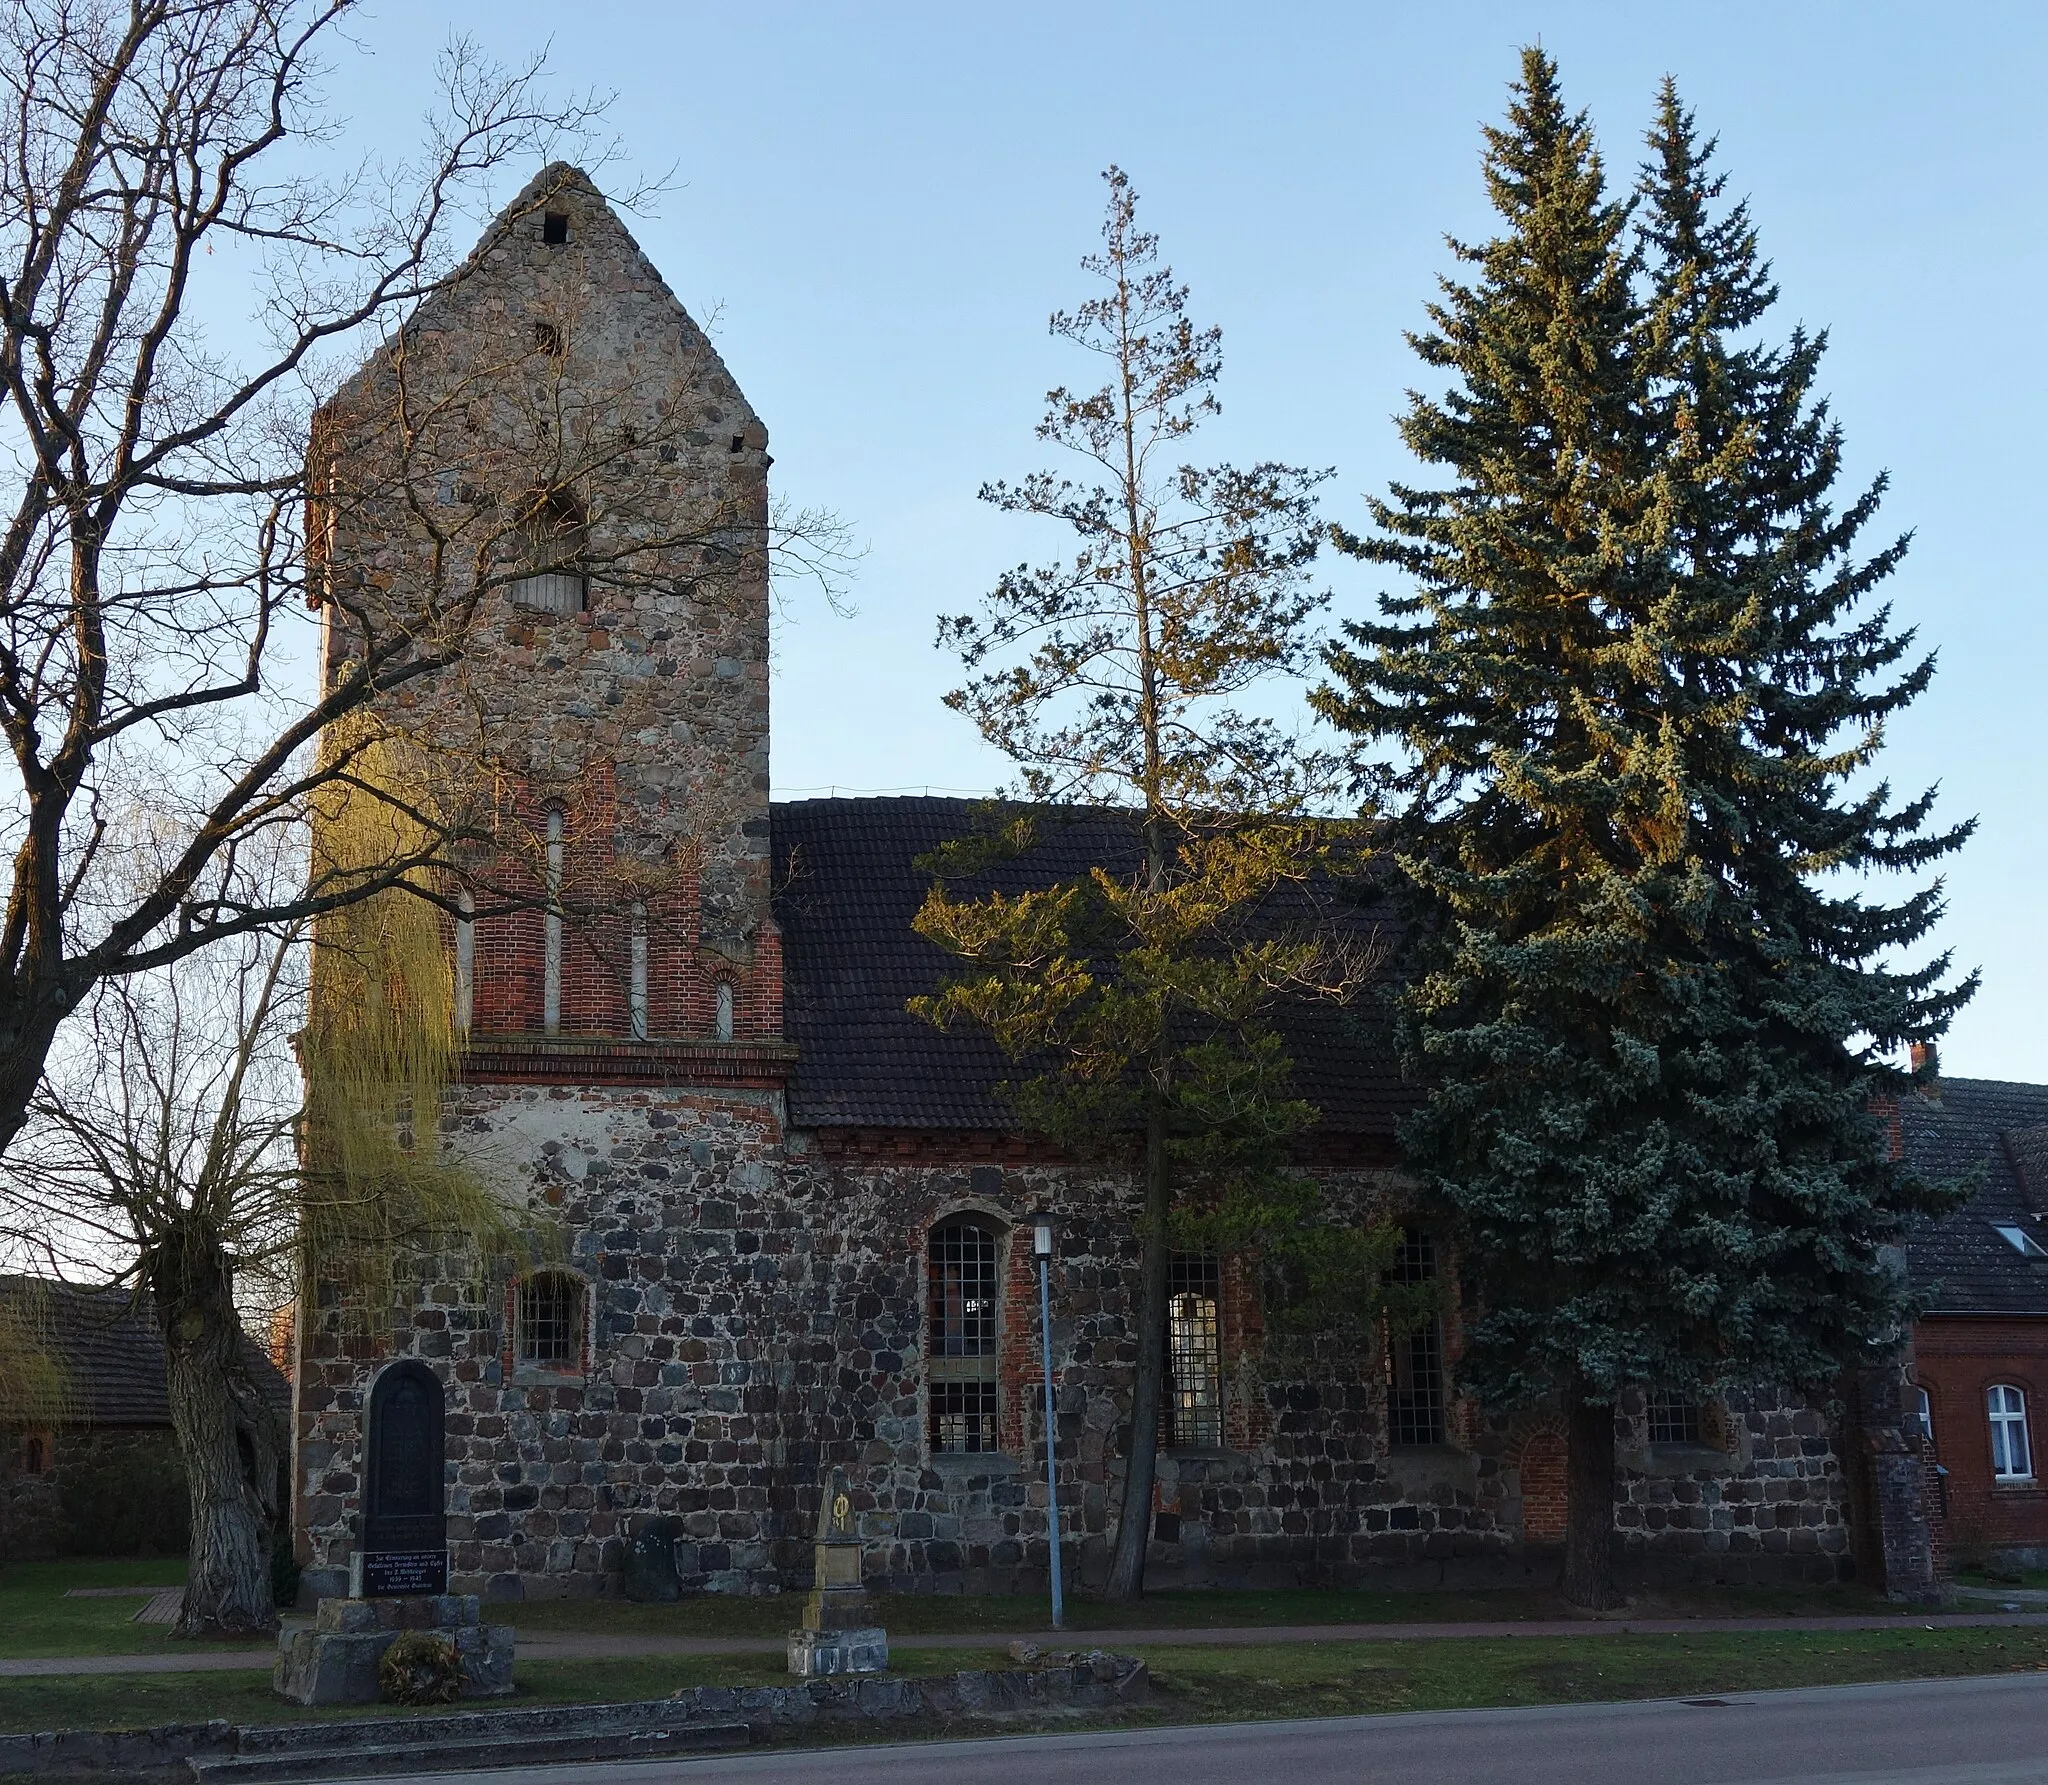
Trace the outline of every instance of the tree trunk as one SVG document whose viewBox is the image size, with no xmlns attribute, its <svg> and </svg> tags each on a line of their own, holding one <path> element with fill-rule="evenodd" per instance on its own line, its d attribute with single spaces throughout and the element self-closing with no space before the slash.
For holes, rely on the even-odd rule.
<svg viewBox="0 0 2048 1785">
<path fill-rule="evenodd" d="M 1615 1491 L 1614 1410 L 1611 1401 L 1588 1399 L 1583 1379 L 1575 1377 L 1567 1392 L 1567 1531 L 1562 1595 L 1569 1604 L 1590 1610 L 1605 1610 L 1620 1602 L 1613 1573 L 1614 1495 Z"/>
<path fill-rule="evenodd" d="M 1124 1490 L 1111 1569 L 1105 1591 L 1110 1600 L 1133 1601 L 1142 1596 L 1147 1552 L 1151 1536 L 1153 1498 L 1166 1369 L 1167 1296 L 1170 1261 L 1168 1226 L 1169 1194 L 1162 1101 L 1156 1090 L 1148 1102 L 1145 1148 L 1145 1191 L 1138 1321 L 1138 1349 Z"/>
<path fill-rule="evenodd" d="M 212 1238 L 177 1234 L 167 1243 L 149 1274 L 165 1348 L 168 1398 L 187 1476 L 190 1504 L 189 1572 L 177 1634 L 190 1638 L 272 1632 L 278 1627 L 271 1575 L 271 1546 L 277 1521 L 277 1469 L 280 1450 L 274 1416 L 251 1381 L 242 1356 L 242 1332 L 232 1297 L 232 1269 Z"/>
</svg>

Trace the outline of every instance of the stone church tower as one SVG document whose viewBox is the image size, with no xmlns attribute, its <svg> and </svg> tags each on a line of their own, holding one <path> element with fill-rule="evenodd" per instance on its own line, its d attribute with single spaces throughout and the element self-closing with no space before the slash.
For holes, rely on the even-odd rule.
<svg viewBox="0 0 2048 1785">
<path fill-rule="evenodd" d="M 695 1461 L 761 1458 L 760 1432 L 702 1407 L 669 1424 L 676 1371 L 717 1355 L 713 1383 L 729 1380 L 743 1343 L 708 1334 L 664 1346 L 643 1342 L 614 1224 L 663 1230 L 698 1177 L 741 1183 L 781 1146 L 784 1046 L 780 941 L 769 900 L 767 433 L 717 354 L 586 175 L 561 164 L 545 168 L 494 222 L 469 260 L 315 419 L 313 540 L 326 582 L 326 675 L 347 675 L 371 642 L 405 631 L 452 661 L 385 702 L 392 719 L 437 752 L 431 773 L 478 791 L 495 842 L 468 920 L 453 924 L 458 1024 L 468 1031 L 454 1145 L 507 1196 L 557 1214 L 569 1235 L 562 1267 L 477 1295 L 473 1285 L 422 1282 L 409 1348 L 446 1365 L 457 1579 L 536 1573 L 594 1589 L 603 1547 L 620 1528 L 609 1478 L 678 1461 L 685 1431 Z M 359 1468 L 363 1373 L 338 1322 L 301 1333 L 298 1450 L 301 1552 L 329 1574 L 345 1561 Z M 768 1568 L 760 1519 L 704 1573 L 740 1583 Z M 583 1438 L 597 1403 L 630 1410 L 631 1446 Z M 624 1393 L 599 1380 L 598 1355 L 632 1354 Z M 515 1536 L 510 1514 L 551 1504 Z"/>
<path fill-rule="evenodd" d="M 380 706 L 417 748 L 419 772 L 474 822 L 472 903 L 447 927 L 464 1049 L 439 1138 L 508 1200 L 560 1231 L 546 1266 L 487 1280 L 430 1254 L 409 1259 L 389 1322 L 364 1322 L 333 1293 L 303 1298 L 295 1343 L 294 1539 L 310 1592 L 341 1592 L 365 1523 L 367 1412 L 382 1380 L 438 1389 L 451 1586 L 502 1598 L 620 1591 L 628 1547 L 675 1591 L 770 1591 L 799 1577 L 820 1471 L 843 1468 L 874 1584 L 1012 1589 L 1042 1582 L 1047 1558 L 1038 1308 L 1029 1224 L 1050 1217 L 1057 1468 L 1074 1579 L 1102 1571 L 1117 1522 L 1135 1348 L 1139 1195 L 1124 1161 L 1067 1158 L 1017 1130 L 998 1088 L 1014 1071 L 983 1037 L 937 1032 L 905 1009 L 947 966 L 910 926 L 928 884 L 919 858 L 975 825 L 964 800 L 769 801 L 767 433 L 713 349 L 585 175 L 549 166 L 315 420 L 310 528 L 330 679 L 378 655 L 414 670 Z M 1539 1418 L 1496 1421 L 1455 1393 L 1456 1320 L 1409 1335 L 1283 1331 L 1255 1256 L 1175 1258 L 1168 1344 L 1172 1384 L 1151 1533 L 1153 1583 L 1514 1580 L 1563 1526 L 1558 1434 Z M 1765 1401 L 1626 1411 L 1618 1521 L 1632 1554 L 1679 1578 L 1833 1578 L 1848 1566 L 1848 1485 L 1820 1413 Z M 1375 1016 L 1309 1008 L 1282 1013 L 1281 1034 L 1323 1122 L 1302 1162 L 1346 1219 L 1404 1207 L 1394 1132 L 1415 1097 Z M 1005 892 L 1139 861 L 1127 814 L 1068 812 L 1029 856 L 990 872 Z M 1409 1230 L 1400 1268 L 1418 1280 L 1438 1269 L 1432 1237 Z"/>
</svg>

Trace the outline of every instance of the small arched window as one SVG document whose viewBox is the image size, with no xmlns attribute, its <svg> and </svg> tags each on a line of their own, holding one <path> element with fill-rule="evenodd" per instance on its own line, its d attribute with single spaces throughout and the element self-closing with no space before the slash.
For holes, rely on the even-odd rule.
<svg viewBox="0 0 2048 1785">
<path fill-rule="evenodd" d="M 1990 1429 L 1994 1476 L 2001 1481 L 2031 1480 L 2033 1476 L 2025 1394 L 2019 1387 L 1998 1383 L 1987 1390 L 1987 1413 Z"/>
<path fill-rule="evenodd" d="M 510 595 L 516 605 L 544 612 L 581 613 L 586 608 L 587 580 L 581 561 L 588 542 L 588 523 L 584 510 L 572 495 L 561 491 L 535 492 L 521 521 L 531 571 L 510 584 Z"/>
<path fill-rule="evenodd" d="M 49 1452 L 48 1441 L 40 1434 L 28 1434 L 23 1445 L 23 1473 L 40 1477 L 49 1468 Z"/>
<path fill-rule="evenodd" d="M 731 1041 L 734 1037 L 734 1017 L 735 1001 L 733 983 L 728 980 L 720 980 L 716 989 L 715 1022 L 715 1036 L 720 1041 Z"/>
<path fill-rule="evenodd" d="M 585 1287 L 581 1279 L 566 1271 L 539 1270 L 520 1280 L 516 1293 L 514 1349 L 515 1362 L 520 1366 L 575 1371 L 584 1367 Z"/>
<path fill-rule="evenodd" d="M 929 1439 L 933 1452 L 985 1452 L 997 1449 L 997 1375 L 1000 1301 L 997 1235 L 979 1222 L 957 1218 L 940 1223 L 930 1233 L 928 1255 Z"/>
</svg>

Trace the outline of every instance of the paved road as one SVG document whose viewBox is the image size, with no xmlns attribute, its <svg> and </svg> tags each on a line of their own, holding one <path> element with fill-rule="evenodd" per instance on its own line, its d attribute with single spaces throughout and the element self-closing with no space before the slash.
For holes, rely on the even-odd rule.
<svg viewBox="0 0 2048 1785">
<path fill-rule="evenodd" d="M 997 1650 L 1019 1638 L 1055 1648 L 1106 1648 L 1122 1651 L 1188 1647 L 1396 1640 L 1798 1632 L 1970 1627 L 2036 1627 L 2048 1625 L 2048 1611 L 1876 1616 L 1398 1622 L 1176 1629 L 905 1634 L 893 1640 L 894 1649 Z M 652 1656 L 783 1654 L 783 1638 L 721 1638 L 626 1634 L 536 1632 L 518 1639 L 517 1655 L 524 1660 L 594 1660 Z M 0 1678 L 88 1675 L 269 1670 L 276 1656 L 271 1643 L 252 1643 L 236 1650 L 197 1649 L 127 1655 L 0 1659 Z"/>
<path fill-rule="evenodd" d="M 1737 1695 L 1729 1699 L 1406 1715 L 920 1744 L 624 1764 L 413 1776 L 413 1785 L 732 1785 L 811 1785 L 829 1775 L 836 1785 L 1100 1785 L 1106 1773 L 1120 1785 L 1227 1785 L 1282 1780 L 1288 1785 L 1573 1785 L 1620 1779 L 1658 1785 L 2048 1785 L 2048 1674 Z"/>
</svg>

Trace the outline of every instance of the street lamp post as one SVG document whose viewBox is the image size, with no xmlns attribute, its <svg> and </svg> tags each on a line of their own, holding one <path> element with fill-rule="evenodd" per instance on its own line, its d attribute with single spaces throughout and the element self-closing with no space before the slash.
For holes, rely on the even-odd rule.
<svg viewBox="0 0 2048 1785">
<path fill-rule="evenodd" d="M 1045 1413 L 1045 1470 L 1047 1491 L 1052 1627 L 1055 1631 L 1064 1629 L 1062 1563 L 1055 1469 L 1055 1407 L 1052 1336 L 1049 1293 L 1049 1269 L 1055 1235 L 1050 1215 L 1040 1214 L 1034 1223 L 1034 1249 L 1039 1269 Z"/>
</svg>

